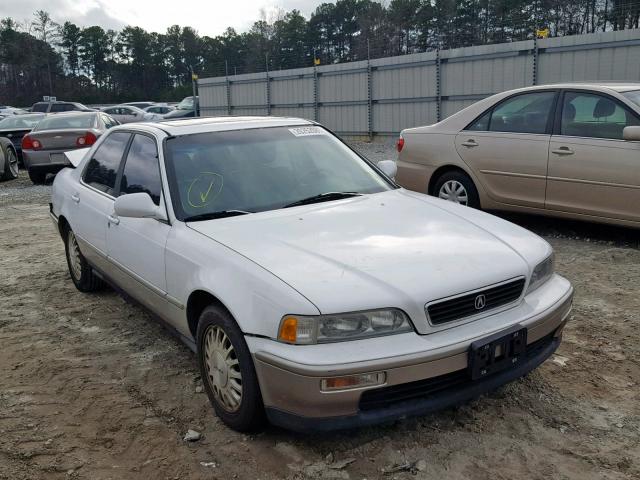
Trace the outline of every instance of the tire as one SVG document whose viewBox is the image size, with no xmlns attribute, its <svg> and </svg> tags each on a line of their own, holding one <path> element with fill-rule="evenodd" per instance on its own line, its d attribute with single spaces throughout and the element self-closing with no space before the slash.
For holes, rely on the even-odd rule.
<svg viewBox="0 0 640 480">
<path fill-rule="evenodd" d="M 80 251 L 74 232 L 69 228 L 65 228 L 63 235 L 65 246 L 65 250 L 68 268 L 72 280 L 77 289 L 82 292 L 92 292 L 100 289 L 103 285 L 101 279 L 97 277 Z"/>
<path fill-rule="evenodd" d="M 196 338 L 197 342 L 197 359 L 203 381 L 204 388 L 217 415 L 226 425 L 235 430 L 245 432 L 258 430 L 264 425 L 265 417 L 264 408 L 252 358 L 241 331 L 232 317 L 223 307 L 211 305 L 204 309 L 199 319 Z"/>
<path fill-rule="evenodd" d="M 437 197 L 474 208 L 480 208 L 480 204 L 478 192 L 471 178 L 465 173 L 458 171 L 450 171 L 441 175 L 437 180 L 431 193 L 433 196 Z"/>
<path fill-rule="evenodd" d="M 0 138 L 0 154 L 4 159 L 4 170 L 0 174 L 0 179 L 5 180 L 12 180 L 18 178 L 19 169 L 18 162 L 18 156 L 13 146 L 9 140 L 5 138 Z"/>
<path fill-rule="evenodd" d="M 40 185 L 44 184 L 46 179 L 46 173 L 42 172 L 37 172 L 32 170 L 28 170 L 28 173 L 29 177 L 33 184 Z"/>
</svg>

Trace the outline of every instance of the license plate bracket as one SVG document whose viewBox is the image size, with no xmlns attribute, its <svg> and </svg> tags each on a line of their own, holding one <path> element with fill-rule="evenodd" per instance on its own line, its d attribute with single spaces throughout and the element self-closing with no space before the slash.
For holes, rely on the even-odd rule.
<svg viewBox="0 0 640 480">
<path fill-rule="evenodd" d="M 514 366 L 524 360 L 527 342 L 527 329 L 518 324 L 508 329 L 498 332 L 488 337 L 476 341 L 472 343 L 469 349 L 469 356 L 468 367 L 472 380 L 483 378 L 500 371 Z"/>
</svg>

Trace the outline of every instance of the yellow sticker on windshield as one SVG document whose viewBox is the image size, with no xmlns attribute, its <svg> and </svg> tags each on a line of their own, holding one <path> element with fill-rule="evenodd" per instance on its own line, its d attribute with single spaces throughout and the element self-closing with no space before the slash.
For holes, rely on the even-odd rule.
<svg viewBox="0 0 640 480">
<path fill-rule="evenodd" d="M 187 193 L 187 201 L 189 205 L 194 208 L 202 208 L 212 203 L 219 195 L 222 191 L 223 185 L 223 176 L 217 173 L 211 172 L 202 172 L 190 183 Z"/>
</svg>

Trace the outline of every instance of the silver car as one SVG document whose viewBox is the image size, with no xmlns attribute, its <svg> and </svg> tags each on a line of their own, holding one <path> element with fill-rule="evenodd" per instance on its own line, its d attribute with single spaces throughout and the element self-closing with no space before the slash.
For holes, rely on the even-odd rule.
<svg viewBox="0 0 640 480">
<path fill-rule="evenodd" d="M 75 149 L 90 147 L 108 129 L 120 123 L 105 113 L 97 112 L 75 112 L 73 113 L 63 113 L 48 117 L 38 123 L 33 130 L 22 138 L 22 152 L 23 162 L 33 183 L 38 184 L 44 183 L 48 173 L 56 173 L 61 169 L 69 165 L 63 152 Z"/>
<path fill-rule="evenodd" d="M 117 106 L 109 107 L 103 109 L 103 112 L 108 114 L 117 120 L 121 123 L 143 122 L 148 121 L 157 121 L 162 119 L 162 115 L 159 114 L 146 112 L 138 107 L 129 105 L 121 105 Z"/>
</svg>

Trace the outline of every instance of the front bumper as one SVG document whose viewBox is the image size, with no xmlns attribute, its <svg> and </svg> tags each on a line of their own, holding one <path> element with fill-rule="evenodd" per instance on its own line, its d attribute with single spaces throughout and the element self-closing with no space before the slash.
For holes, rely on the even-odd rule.
<svg viewBox="0 0 640 480">
<path fill-rule="evenodd" d="M 421 415 L 467 401 L 524 375 L 543 363 L 559 346 L 563 328 L 571 311 L 573 290 L 565 279 L 556 275 L 553 279 L 528 296 L 522 306 L 452 329 L 427 335 L 406 334 L 354 342 L 308 346 L 297 346 L 278 344 L 270 340 L 246 337 L 253 357 L 268 418 L 274 424 L 296 431 L 323 431 L 357 427 L 380 423 L 407 416 Z M 517 324 L 527 328 L 528 351 L 526 360 L 515 367 L 476 381 L 467 378 L 467 353 L 471 342 L 489 336 L 483 329 L 483 322 L 495 325 L 493 333 Z M 327 392 L 320 391 L 321 378 L 382 371 L 386 372 L 386 383 L 382 386 Z M 457 381 L 448 383 L 437 391 L 427 388 L 408 400 L 394 401 L 397 396 L 391 395 L 386 403 L 384 393 L 395 388 L 421 388 L 424 383 L 441 383 L 455 377 Z M 365 405 L 366 392 L 376 392 L 379 403 Z M 377 352 L 377 358 L 371 360 L 371 352 Z M 322 351 L 324 360 L 315 354 Z M 475 336 L 464 335 L 475 330 Z"/>
</svg>

